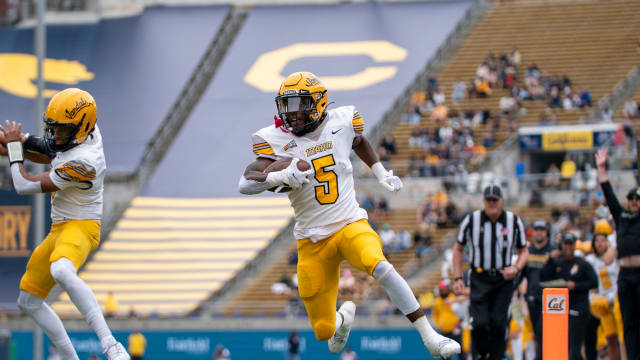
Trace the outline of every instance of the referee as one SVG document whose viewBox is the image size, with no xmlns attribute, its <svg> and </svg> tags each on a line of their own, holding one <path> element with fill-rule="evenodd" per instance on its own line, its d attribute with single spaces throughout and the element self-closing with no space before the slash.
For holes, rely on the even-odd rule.
<svg viewBox="0 0 640 360">
<path fill-rule="evenodd" d="M 504 201 L 500 187 L 496 185 L 490 185 L 484 189 L 484 210 L 478 210 L 466 216 L 461 223 L 457 241 L 453 248 L 454 286 L 455 294 L 462 294 L 465 287 L 462 277 L 462 262 L 465 246 L 469 245 L 471 249 L 470 310 L 472 321 L 472 345 L 473 359 L 502 360 L 506 349 L 506 334 L 508 319 L 508 309 L 514 290 L 514 279 L 526 264 L 528 255 L 524 227 L 520 218 L 511 212 L 502 210 Z M 514 249 L 518 256 L 517 263 L 511 263 Z"/>
<path fill-rule="evenodd" d="M 623 323 L 624 341 L 628 360 L 640 360 L 640 188 L 630 190 L 627 195 L 628 209 L 624 209 L 619 203 L 608 178 L 606 169 L 607 155 L 607 149 L 602 149 L 595 155 L 599 181 L 609 209 L 615 221 L 617 240 L 617 257 L 620 268 L 618 279 L 618 296 Z"/>
</svg>

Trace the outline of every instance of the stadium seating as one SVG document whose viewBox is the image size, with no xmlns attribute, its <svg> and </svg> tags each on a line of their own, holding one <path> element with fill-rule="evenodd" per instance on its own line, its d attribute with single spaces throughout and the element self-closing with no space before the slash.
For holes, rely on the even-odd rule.
<svg viewBox="0 0 640 360">
<path fill-rule="evenodd" d="M 94 291 L 99 301 L 103 302 L 108 291 L 113 291 L 124 315 L 132 306 L 138 314 L 183 314 L 192 310 L 238 271 L 275 237 L 281 228 L 285 226 L 293 212 L 289 206 L 288 198 L 262 198 L 179 199 L 173 198 L 136 198 L 106 242 L 81 271 L 80 275 Z M 64 314 L 76 313 L 65 293 L 61 302 L 54 304 L 54 308 Z"/>
<path fill-rule="evenodd" d="M 640 10 L 640 2 L 627 0 L 612 1 L 564 2 L 517 1 L 496 3 L 481 22 L 477 26 L 438 76 L 439 86 L 445 91 L 448 107 L 462 111 L 471 108 L 477 111 L 486 107 L 498 114 L 500 97 L 506 94 L 506 90 L 499 90 L 486 98 L 466 99 L 453 106 L 451 100 L 452 85 L 459 80 L 467 83 L 474 78 L 477 67 L 491 51 L 495 54 L 510 53 L 514 45 L 518 48 L 522 59 L 518 71 L 518 77 L 522 83 L 527 65 L 534 63 L 551 76 L 560 76 L 566 73 L 572 80 L 574 90 L 589 89 L 594 104 L 612 91 L 617 83 L 625 78 L 630 69 L 640 62 L 640 53 L 637 49 L 637 30 L 640 20 L 636 15 Z M 415 125 L 401 123 L 394 130 L 393 134 L 398 145 L 398 153 L 390 159 L 399 163 L 393 167 L 400 173 L 406 173 L 408 160 L 411 153 L 408 144 L 409 135 Z M 546 106 L 545 102 L 523 101 L 528 114 L 517 120 L 519 125 L 535 125 Z M 553 110 L 559 123 L 574 123 L 588 114 L 589 109 L 572 111 Z M 512 134 L 504 127 L 496 133 L 495 147 Z M 479 128 L 474 131 L 475 143 L 480 143 L 484 136 L 485 128 Z M 421 120 L 421 127 L 434 127 L 433 123 L 426 117 Z"/>
</svg>

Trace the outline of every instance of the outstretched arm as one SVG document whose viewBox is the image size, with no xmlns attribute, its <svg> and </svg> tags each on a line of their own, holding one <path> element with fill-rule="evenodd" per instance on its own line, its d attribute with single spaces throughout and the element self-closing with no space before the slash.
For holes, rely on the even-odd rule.
<svg viewBox="0 0 640 360">
<path fill-rule="evenodd" d="M 368 139 L 362 135 L 359 135 L 354 138 L 353 142 L 352 147 L 357 156 L 371 168 L 372 168 L 374 164 L 380 162 L 379 158 Z"/>
<path fill-rule="evenodd" d="M 384 167 L 369 141 L 362 135 L 357 135 L 353 141 L 352 148 L 358 157 L 369 166 L 381 185 L 385 187 L 388 191 L 396 192 L 402 189 L 403 185 L 399 177 L 393 175 L 393 171 L 387 171 Z"/>
<path fill-rule="evenodd" d="M 600 183 L 607 205 L 615 221 L 619 221 L 619 217 L 624 210 L 620 204 L 617 198 L 609 181 L 606 169 L 606 164 L 608 156 L 608 152 L 606 148 L 598 151 L 595 156 L 599 183 Z"/>
</svg>

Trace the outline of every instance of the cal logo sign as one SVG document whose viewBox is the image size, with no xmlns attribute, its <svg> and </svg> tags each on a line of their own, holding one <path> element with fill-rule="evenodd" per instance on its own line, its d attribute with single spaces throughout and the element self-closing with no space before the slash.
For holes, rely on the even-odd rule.
<svg viewBox="0 0 640 360">
<path fill-rule="evenodd" d="M 28 234 L 31 215 L 31 206 L 0 206 L 0 257 L 27 257 L 32 253 L 28 246 Z"/>
<path fill-rule="evenodd" d="M 562 314 L 566 313 L 566 299 L 564 295 L 547 295 L 547 302 L 546 311 L 547 313 Z"/>
<path fill-rule="evenodd" d="M 407 50 L 390 42 L 382 40 L 371 41 L 332 42 L 314 43 L 297 43 L 268 52 L 260 55 L 245 76 L 244 81 L 258 89 L 264 92 L 272 92 L 277 91 L 284 77 L 281 73 L 289 63 L 295 60 L 307 57 L 329 57 L 367 55 L 376 63 L 401 62 L 407 57 Z M 396 65 L 382 64 L 374 66 L 369 66 L 356 73 L 338 76 L 322 76 L 322 81 L 326 87 L 332 90 L 342 90 L 346 91 L 360 89 L 394 77 L 398 69 Z"/>
</svg>

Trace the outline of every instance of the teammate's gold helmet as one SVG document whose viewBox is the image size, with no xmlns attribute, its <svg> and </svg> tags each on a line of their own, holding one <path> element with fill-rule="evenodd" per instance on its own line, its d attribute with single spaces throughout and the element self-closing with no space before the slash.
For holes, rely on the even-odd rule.
<svg viewBox="0 0 640 360">
<path fill-rule="evenodd" d="M 294 135 L 301 136 L 316 129 L 319 124 L 324 120 L 328 103 L 327 91 L 325 87 L 315 75 L 309 72 L 297 72 L 288 76 L 281 84 L 278 95 L 275 99 L 279 116 L 283 121 L 287 130 L 291 131 Z M 303 125 L 297 124 L 297 119 L 303 118 Z"/>
<path fill-rule="evenodd" d="M 613 232 L 612 228 L 608 221 L 604 219 L 601 219 L 596 222 L 594 230 L 594 233 L 601 233 L 607 235 L 611 235 Z"/>
<path fill-rule="evenodd" d="M 45 129 L 45 138 L 53 151 L 59 152 L 68 150 L 84 142 L 95 127 L 97 120 L 97 107 L 94 99 L 88 92 L 75 88 L 69 88 L 59 92 L 51 98 L 44 115 Z"/>
</svg>

